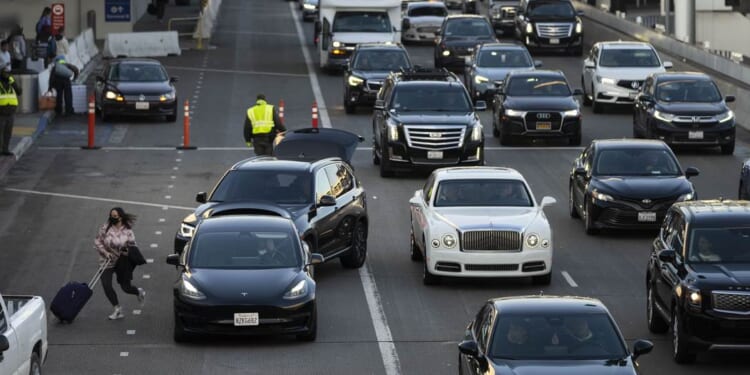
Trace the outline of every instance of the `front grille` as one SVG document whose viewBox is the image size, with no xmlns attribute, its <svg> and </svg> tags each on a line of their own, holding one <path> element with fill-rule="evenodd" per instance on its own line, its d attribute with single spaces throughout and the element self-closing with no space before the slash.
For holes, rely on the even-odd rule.
<svg viewBox="0 0 750 375">
<path fill-rule="evenodd" d="M 429 26 L 427 27 L 418 27 L 417 30 L 418 32 L 423 33 L 436 33 L 438 29 L 438 27 L 433 26 Z"/>
<path fill-rule="evenodd" d="M 570 36 L 573 28 L 573 24 L 569 23 L 536 23 L 537 33 L 538 36 L 544 38 L 565 38 Z"/>
<path fill-rule="evenodd" d="M 640 89 L 644 82 L 643 80 L 619 80 L 617 83 L 618 86 L 632 90 L 640 90 Z M 635 83 L 635 88 L 634 86 Z"/>
<path fill-rule="evenodd" d="M 464 267 L 466 271 L 517 271 L 519 266 L 518 264 L 466 264 Z"/>
<path fill-rule="evenodd" d="M 671 197 L 662 198 L 646 199 L 641 199 L 619 198 L 622 202 L 628 203 L 630 205 L 635 209 L 639 209 L 639 208 L 651 210 L 662 210 L 666 211 L 680 196 L 673 196 Z"/>
<path fill-rule="evenodd" d="M 448 126 L 426 125 L 404 125 L 404 131 L 406 140 L 409 147 L 418 149 L 437 150 L 445 150 L 459 148 L 463 147 L 463 142 L 466 131 L 466 126 Z"/>
<path fill-rule="evenodd" d="M 521 251 L 522 238 L 521 233 L 514 231 L 470 231 L 462 233 L 462 250 L 497 251 Z"/>
<path fill-rule="evenodd" d="M 629 226 L 638 227 L 642 226 L 649 227 L 659 226 L 663 221 L 666 214 L 666 210 L 656 211 L 656 220 L 653 222 L 646 222 L 638 221 L 638 212 L 637 210 L 612 207 L 603 208 L 597 220 L 597 221 L 614 226 Z"/>
<path fill-rule="evenodd" d="M 528 130 L 549 131 L 559 131 L 561 126 L 561 122 L 562 118 L 559 112 L 528 112 L 525 116 L 526 127 Z M 549 129 L 537 129 L 537 123 L 541 123 L 544 122 L 549 122 L 552 127 Z"/>
<path fill-rule="evenodd" d="M 367 81 L 367 86 L 369 90 L 373 91 L 377 91 L 381 88 L 382 84 L 382 82 L 380 81 Z"/>
<path fill-rule="evenodd" d="M 729 313 L 746 315 L 750 315 L 750 293 L 735 292 L 727 291 L 712 291 L 712 302 L 714 310 Z"/>
<path fill-rule="evenodd" d="M 125 95 L 124 97 L 125 101 L 131 102 L 132 101 L 159 101 L 160 99 L 160 95 L 143 95 L 142 99 L 140 95 Z"/>
</svg>

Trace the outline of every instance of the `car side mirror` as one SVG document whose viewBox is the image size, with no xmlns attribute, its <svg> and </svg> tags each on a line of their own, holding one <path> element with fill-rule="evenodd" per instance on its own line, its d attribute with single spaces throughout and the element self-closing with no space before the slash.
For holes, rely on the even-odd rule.
<svg viewBox="0 0 750 375">
<path fill-rule="evenodd" d="M 202 204 L 207 202 L 207 193 L 205 192 L 200 192 L 196 194 L 196 202 L 200 203 Z"/>
<path fill-rule="evenodd" d="M 534 60 L 534 67 L 537 68 L 541 68 L 543 66 L 543 62 L 540 60 Z"/>
<path fill-rule="evenodd" d="M 584 93 L 582 89 L 574 89 L 573 91 L 573 95 L 576 96 L 580 96 L 584 95 Z"/>
<path fill-rule="evenodd" d="M 667 69 L 672 69 L 673 67 L 673 63 L 670 61 L 665 61 L 663 64 L 664 68 Z"/>
<path fill-rule="evenodd" d="M 336 204 L 336 198 L 330 195 L 323 195 L 320 199 L 317 206 L 320 207 L 335 206 Z"/>
<path fill-rule="evenodd" d="M 546 197 L 543 197 L 541 202 L 540 204 L 541 208 L 543 208 L 554 204 L 558 202 L 556 200 L 554 197 L 548 196 L 544 196 Z"/>
<path fill-rule="evenodd" d="M 407 30 L 411 27 L 410 21 L 408 18 L 404 18 L 402 22 L 402 31 L 406 31 Z"/>
<path fill-rule="evenodd" d="M 577 13 L 578 16 L 584 16 L 585 14 L 583 10 L 578 10 Z"/>
<path fill-rule="evenodd" d="M 584 63 L 584 68 L 587 69 L 594 69 L 596 68 L 596 64 L 593 61 L 589 60 L 585 60 Z"/>
<path fill-rule="evenodd" d="M 312 253 L 311 256 L 310 264 L 308 265 L 315 265 L 323 263 L 325 261 L 325 257 L 321 254 L 317 253 Z"/>
<path fill-rule="evenodd" d="M 685 174 L 686 178 L 697 176 L 701 173 L 700 172 L 697 168 L 693 167 L 688 167 L 687 169 L 686 167 Z"/>
<path fill-rule="evenodd" d="M 574 174 L 577 176 L 586 176 L 587 174 L 587 172 L 585 168 L 583 167 L 577 167 L 576 169 L 575 167 Z"/>
<path fill-rule="evenodd" d="M 377 110 L 383 110 L 384 108 L 384 101 L 381 99 L 377 99 L 374 104 L 373 108 Z"/>
<path fill-rule="evenodd" d="M 176 77 L 170 77 L 169 81 L 170 83 L 174 83 L 178 81 L 178 78 Z"/>
<path fill-rule="evenodd" d="M 633 345 L 633 350 L 632 357 L 634 361 L 641 355 L 650 353 L 653 349 L 654 345 L 651 341 L 647 340 L 641 340 L 636 341 Z"/>
<path fill-rule="evenodd" d="M 182 266 L 182 264 L 180 264 L 180 259 L 181 255 L 179 254 L 169 254 L 166 259 L 166 263 L 170 265 L 178 266 Z"/>
<path fill-rule="evenodd" d="M 471 357 L 477 357 L 479 354 L 478 347 L 476 342 L 472 340 L 465 340 L 458 344 L 459 351 L 461 352 L 461 353 Z"/>
<path fill-rule="evenodd" d="M 664 249 L 658 252 L 658 259 L 663 262 L 668 263 L 674 263 L 674 262 L 676 258 L 676 254 L 674 250 L 672 249 Z"/>
<path fill-rule="evenodd" d="M 725 102 L 728 103 L 736 101 L 735 96 L 729 95 L 725 97 Z"/>
</svg>

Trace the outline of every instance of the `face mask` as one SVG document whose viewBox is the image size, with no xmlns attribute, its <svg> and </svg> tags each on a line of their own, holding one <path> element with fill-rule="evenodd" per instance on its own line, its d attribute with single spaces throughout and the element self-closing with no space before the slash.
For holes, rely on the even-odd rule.
<svg viewBox="0 0 750 375">
<path fill-rule="evenodd" d="M 118 218 L 114 218 L 110 217 L 109 219 L 109 223 L 112 225 L 116 224 L 120 221 L 119 220 Z"/>
</svg>

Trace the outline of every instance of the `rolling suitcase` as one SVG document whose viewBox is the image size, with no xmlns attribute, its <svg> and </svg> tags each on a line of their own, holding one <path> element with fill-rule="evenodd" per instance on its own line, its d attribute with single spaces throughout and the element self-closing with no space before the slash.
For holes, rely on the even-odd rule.
<svg viewBox="0 0 750 375">
<path fill-rule="evenodd" d="M 62 322 L 71 323 L 89 300 L 93 293 L 93 289 L 98 281 L 99 281 L 109 262 L 105 262 L 96 272 L 88 284 L 72 281 L 67 284 L 60 289 L 52 301 L 50 308 L 51 312 Z"/>
</svg>

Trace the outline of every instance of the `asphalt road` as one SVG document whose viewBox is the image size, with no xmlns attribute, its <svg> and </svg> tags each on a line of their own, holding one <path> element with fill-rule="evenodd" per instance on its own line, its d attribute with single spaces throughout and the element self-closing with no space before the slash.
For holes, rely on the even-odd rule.
<svg viewBox="0 0 750 375">
<path fill-rule="evenodd" d="M 50 301 L 59 287 L 69 280 L 87 281 L 97 266 L 92 238 L 114 205 L 137 214 L 136 237 L 145 255 L 154 262 L 137 270 L 135 284 L 148 290 L 147 303 L 141 310 L 134 297 L 119 293 L 127 318 L 113 322 L 105 318 L 112 311 L 100 288 L 73 325 L 62 325 L 49 318 L 49 357 L 43 370 L 50 374 L 276 374 L 304 372 L 314 374 L 456 374 L 457 341 L 483 301 L 491 297 L 531 294 L 579 295 L 599 298 L 608 306 L 629 342 L 642 337 L 655 341 L 656 349 L 640 361 L 645 374 L 747 374 L 746 360 L 741 353 L 707 353 L 693 366 L 677 366 L 671 361 L 669 337 L 649 334 L 645 321 L 645 269 L 652 233 L 607 233 L 593 237 L 584 235 L 582 223 L 569 217 L 566 211 L 568 173 L 579 148 L 538 145 L 509 148 L 501 146 L 490 134 L 490 112 L 481 114 L 487 139 L 486 164 L 516 168 L 527 178 L 538 200 L 549 194 L 559 202 L 546 210 L 556 236 L 552 285 L 541 288 L 526 280 L 452 280 L 435 287 L 422 286 L 421 264 L 408 260 L 408 199 L 423 183 L 425 175 L 404 175 L 389 179 L 380 178 L 370 155 L 371 110 L 361 107 L 354 116 L 343 113 L 342 77 L 323 73 L 317 67 L 317 53 L 311 44 L 312 23 L 302 24 L 302 46 L 290 3 L 276 0 L 255 1 L 224 0 L 212 51 L 186 51 L 182 56 L 162 59 L 171 74 L 180 78 L 177 84 L 180 100 L 189 99 L 193 105 L 192 141 L 200 149 L 182 152 L 173 148 L 181 143 L 181 115 L 176 124 L 126 119 L 97 126 L 97 143 L 103 150 L 79 150 L 85 141 L 83 122 L 72 120 L 55 123 L 17 165 L 0 187 L 0 290 L 7 294 L 38 294 Z M 298 343 L 292 338 L 209 338 L 184 346 L 172 342 L 171 288 L 177 272 L 163 261 L 172 250 L 172 239 L 182 217 L 194 206 L 195 192 L 209 190 L 229 165 L 249 155 L 241 136 L 244 111 L 261 91 L 272 101 L 285 100 L 287 127 L 309 126 L 311 103 L 316 99 L 334 127 L 359 133 L 367 138 L 352 162 L 368 193 L 370 222 L 369 253 L 366 269 L 346 271 L 336 261 L 318 267 L 319 334 L 316 343 Z M 735 156 L 723 156 L 717 151 L 684 151 L 677 153 L 683 167 L 696 166 L 702 171 L 694 180 L 700 198 L 735 197 L 741 160 L 748 156 L 748 134 L 742 130 Z M 625 109 L 599 116 L 584 108 L 584 145 L 596 138 L 615 138 L 631 136 L 631 113 Z M 548 69 L 562 69 L 576 88 L 580 79 L 581 59 L 573 57 L 537 56 Z M 586 23 L 586 42 L 625 38 L 601 26 Z M 432 46 L 408 46 L 414 63 L 432 67 Z M 302 48 L 312 57 L 313 78 L 309 75 Z M 676 69 L 687 69 L 676 61 Z"/>
</svg>

